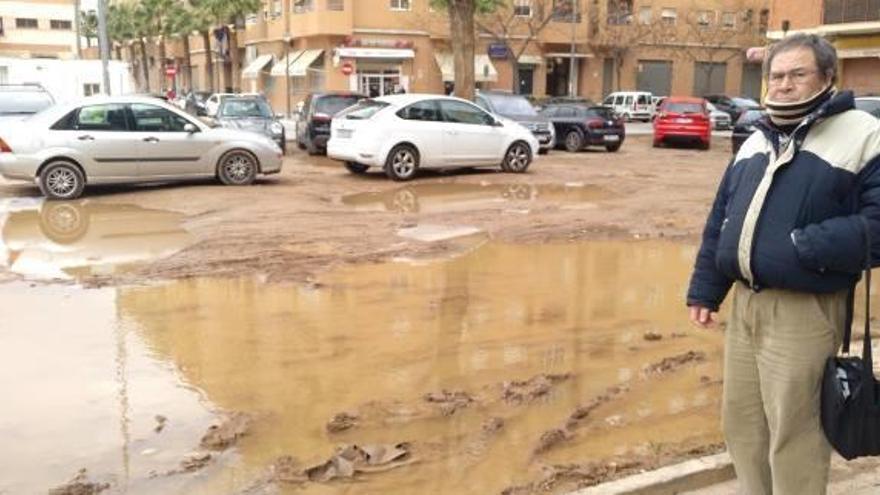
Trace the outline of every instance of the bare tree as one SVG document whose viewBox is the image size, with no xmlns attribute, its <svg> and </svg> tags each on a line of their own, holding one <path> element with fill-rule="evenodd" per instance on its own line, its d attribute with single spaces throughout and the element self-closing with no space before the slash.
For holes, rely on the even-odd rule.
<svg viewBox="0 0 880 495">
<path fill-rule="evenodd" d="M 533 0 L 527 4 L 517 5 L 514 0 L 509 0 L 490 11 L 477 16 L 475 23 L 478 30 L 490 36 L 495 42 L 504 44 L 507 48 L 505 58 L 511 64 L 512 80 L 512 90 L 518 93 L 518 85 L 519 59 L 550 23 L 561 16 L 580 15 L 580 12 L 573 12 L 576 8 L 571 0 L 566 1 L 552 0 Z"/>
</svg>

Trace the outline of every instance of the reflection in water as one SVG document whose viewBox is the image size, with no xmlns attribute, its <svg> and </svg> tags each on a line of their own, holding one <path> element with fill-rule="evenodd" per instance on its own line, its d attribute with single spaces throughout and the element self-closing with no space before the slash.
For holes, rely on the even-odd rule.
<svg viewBox="0 0 880 495">
<path fill-rule="evenodd" d="M 58 202 L 46 201 L 0 214 L 0 233 L 2 237 L 1 261 L 9 271 L 37 278 L 80 279 L 88 276 L 112 273 L 128 265 L 168 256 L 181 249 L 191 241 L 191 237 L 180 225 L 183 219 L 183 214 L 161 210 L 147 209 L 132 205 L 104 204 L 84 200 L 72 202 Z"/>
<path fill-rule="evenodd" d="M 669 243 L 604 242 L 578 245 L 509 246 L 491 243 L 455 260 L 418 266 L 395 264 L 359 266 L 327 276 L 322 289 L 268 286 L 255 281 L 183 280 L 156 287 L 120 289 L 120 318 L 218 407 L 260 415 L 261 425 L 240 444 L 241 459 L 234 467 L 235 475 L 213 477 L 188 486 L 188 493 L 231 493 L 259 475 L 276 456 L 289 454 L 306 463 L 325 458 L 338 442 L 413 442 L 435 446 L 420 464 L 370 478 L 356 493 L 494 493 L 529 476 L 532 449 L 543 431 L 561 424 L 572 410 L 616 383 L 629 382 L 632 391 L 596 413 L 597 424 L 605 425 L 546 455 L 546 461 L 581 462 L 634 451 L 648 442 L 719 441 L 717 403 L 720 387 L 701 384 L 700 376 L 719 377 L 721 344 L 718 333 L 690 331 L 681 302 L 694 249 Z M 425 393 L 445 389 L 479 393 L 506 380 L 527 378 L 538 373 L 574 373 L 574 377 L 535 405 L 514 407 L 499 403 L 442 417 L 408 420 L 395 419 L 384 426 L 365 426 L 334 437 L 324 432 L 324 424 L 333 414 L 372 402 L 418 401 Z M 643 378 L 642 366 L 690 350 L 706 351 L 708 361 L 650 381 Z M 469 442 L 489 416 L 503 416 L 507 423 L 499 438 L 476 451 Z M 333 493 L 336 488 L 311 484 L 304 493 Z M 663 340 L 649 343 L 641 337 L 647 330 L 664 334 Z M 671 338 L 673 332 L 684 332 L 686 337 Z"/>
<path fill-rule="evenodd" d="M 429 183 L 420 183 L 382 192 L 371 192 L 348 195 L 342 198 L 342 203 L 357 209 L 371 210 L 375 209 L 403 213 L 412 213 L 432 211 L 448 211 L 465 208 L 477 204 L 483 205 L 494 202 L 517 201 L 538 201 L 591 202 L 611 197 L 611 193 L 597 186 L 578 184 L 560 185 L 507 184 Z"/>
</svg>

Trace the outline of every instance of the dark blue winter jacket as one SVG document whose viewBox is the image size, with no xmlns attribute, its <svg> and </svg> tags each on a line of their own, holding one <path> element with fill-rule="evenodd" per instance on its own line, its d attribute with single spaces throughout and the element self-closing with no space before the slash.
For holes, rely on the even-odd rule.
<svg viewBox="0 0 880 495">
<path fill-rule="evenodd" d="M 706 225 L 687 296 L 687 303 L 717 310 L 734 281 L 741 280 L 756 290 L 775 288 L 814 293 L 829 293 L 852 288 L 858 279 L 865 260 L 865 228 L 870 230 L 873 260 L 880 259 L 880 125 L 872 115 L 855 109 L 852 92 L 838 92 L 800 123 L 787 139 L 766 120 L 758 124 L 759 131 L 749 137 L 725 171 Z"/>
</svg>

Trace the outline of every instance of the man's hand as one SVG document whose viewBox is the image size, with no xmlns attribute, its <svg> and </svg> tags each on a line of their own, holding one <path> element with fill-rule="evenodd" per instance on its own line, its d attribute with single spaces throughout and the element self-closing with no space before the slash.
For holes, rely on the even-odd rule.
<svg viewBox="0 0 880 495">
<path fill-rule="evenodd" d="M 702 328 L 709 328 L 715 326 L 715 312 L 707 308 L 699 306 L 689 306 L 689 316 L 691 321 Z"/>
</svg>

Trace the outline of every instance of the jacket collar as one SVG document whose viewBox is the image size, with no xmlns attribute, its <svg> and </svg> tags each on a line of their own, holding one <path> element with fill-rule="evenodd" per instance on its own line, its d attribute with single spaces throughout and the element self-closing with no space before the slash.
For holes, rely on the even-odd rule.
<svg viewBox="0 0 880 495">
<path fill-rule="evenodd" d="M 798 148 L 799 148 L 810 127 L 816 122 L 853 109 L 855 108 L 855 102 L 853 94 L 850 90 L 836 92 L 832 97 L 803 119 L 803 120 L 789 136 L 785 136 L 783 132 L 773 125 L 768 116 L 765 116 L 756 123 L 756 126 L 772 144 L 777 154 L 779 153 L 779 145 L 782 140 L 794 139 Z"/>
</svg>

